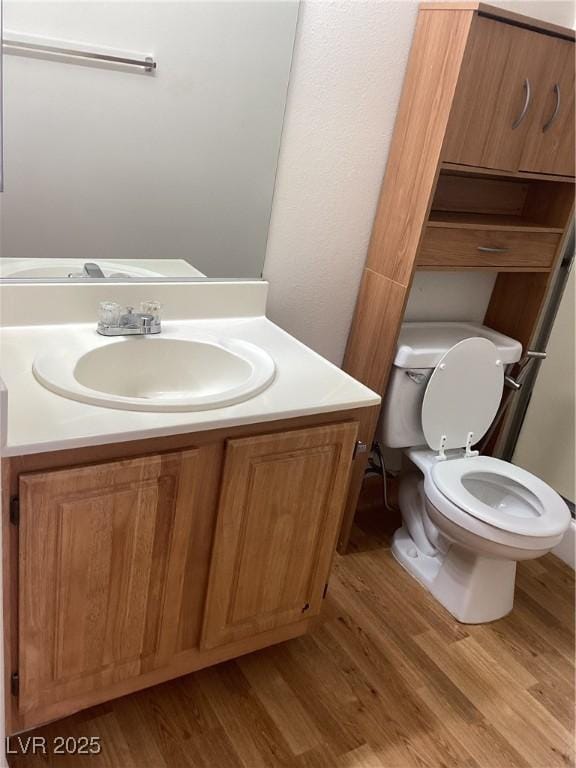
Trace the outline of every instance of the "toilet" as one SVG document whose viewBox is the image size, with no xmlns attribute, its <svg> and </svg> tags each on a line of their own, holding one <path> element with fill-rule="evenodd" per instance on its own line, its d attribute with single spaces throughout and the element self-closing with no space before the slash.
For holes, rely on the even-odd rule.
<svg viewBox="0 0 576 768">
<path fill-rule="evenodd" d="M 403 524 L 393 537 L 392 552 L 397 561 L 462 623 L 484 623 L 504 617 L 513 607 L 516 561 L 541 557 L 559 543 L 570 523 L 570 511 L 560 496 L 541 479 L 507 461 L 480 455 L 473 448 L 489 430 L 501 403 L 506 366 L 519 360 L 522 351 L 520 343 L 481 325 L 462 323 L 403 323 L 382 413 L 380 440 L 385 447 L 405 449 L 398 496 Z"/>
</svg>

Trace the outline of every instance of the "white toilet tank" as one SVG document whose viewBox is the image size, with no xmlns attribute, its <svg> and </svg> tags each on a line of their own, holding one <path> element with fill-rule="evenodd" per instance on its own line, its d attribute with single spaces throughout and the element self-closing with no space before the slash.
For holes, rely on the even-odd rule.
<svg viewBox="0 0 576 768">
<path fill-rule="evenodd" d="M 426 445 L 421 422 L 421 408 L 427 384 L 434 369 L 444 354 L 457 343 L 471 337 L 481 337 L 491 340 L 498 349 L 502 361 L 505 365 L 516 362 L 520 359 L 522 348 L 518 341 L 478 324 L 451 322 L 407 322 L 402 325 L 397 350 L 382 409 L 379 440 L 387 447 L 400 448 Z"/>
</svg>

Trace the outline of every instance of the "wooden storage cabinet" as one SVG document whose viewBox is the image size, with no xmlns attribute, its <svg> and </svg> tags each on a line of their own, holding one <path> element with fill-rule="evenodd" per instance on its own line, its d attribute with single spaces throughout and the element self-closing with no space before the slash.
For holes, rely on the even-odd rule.
<svg viewBox="0 0 576 768">
<path fill-rule="evenodd" d="M 492 19 L 479 17 L 474 21 L 467 44 L 447 131 L 446 146 L 443 155 L 445 161 L 466 165 L 504 170 L 515 170 L 519 168 L 524 142 L 533 120 L 533 112 L 527 112 L 521 124 L 514 128 L 528 98 L 532 98 L 533 81 L 538 70 L 539 57 L 531 47 L 538 39 L 538 35 L 527 30 L 505 24 Z"/>
<path fill-rule="evenodd" d="M 498 273 L 484 319 L 486 325 L 518 340 L 525 347 L 530 345 L 574 218 L 574 30 L 473 0 L 462 2 L 424 2 L 420 5 L 394 131 L 343 365 L 347 372 L 384 396 L 415 270 L 490 270 Z M 359 485 L 348 503 L 344 530 L 350 532 Z M 340 536 L 339 549 L 346 552 L 347 538 Z"/>
<path fill-rule="evenodd" d="M 574 43 L 500 20 L 479 16 L 474 19 L 468 40 L 448 125 L 443 158 L 445 162 L 506 171 L 523 171 L 574 177 Z"/>
<path fill-rule="evenodd" d="M 202 442 L 188 448 L 78 466 L 18 473 L 19 515 L 15 543 L 9 590 L 16 602 L 11 612 L 17 623 L 6 644 L 12 651 L 10 674 L 18 673 L 17 697 L 8 698 L 15 711 L 8 732 L 34 726 L 89 705 L 307 631 L 306 619 L 319 613 L 331 563 L 346 495 L 358 422 L 348 421 L 268 434 Z"/>
</svg>

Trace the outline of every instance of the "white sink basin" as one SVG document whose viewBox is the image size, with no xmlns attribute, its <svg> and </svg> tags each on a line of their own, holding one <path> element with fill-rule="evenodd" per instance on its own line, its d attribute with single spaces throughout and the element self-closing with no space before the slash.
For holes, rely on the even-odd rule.
<svg viewBox="0 0 576 768">
<path fill-rule="evenodd" d="M 251 343 L 233 339 L 213 339 L 208 337 L 180 338 L 162 336 L 107 338 L 97 336 L 96 331 L 69 345 L 63 338 L 58 345 L 39 354 L 33 362 L 33 372 L 39 382 L 51 391 L 68 398 L 109 408 L 145 411 L 190 411 L 217 408 L 241 402 L 257 395 L 269 386 L 275 375 L 275 364 L 269 354 Z"/>
</svg>

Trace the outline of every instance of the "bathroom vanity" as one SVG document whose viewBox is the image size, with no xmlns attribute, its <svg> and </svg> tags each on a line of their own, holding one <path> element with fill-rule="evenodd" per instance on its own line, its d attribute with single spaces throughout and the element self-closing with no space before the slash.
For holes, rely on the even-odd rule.
<svg viewBox="0 0 576 768">
<path fill-rule="evenodd" d="M 321 611 L 353 465 L 378 413 L 379 397 L 279 329 L 264 317 L 265 283 L 138 286 L 10 286 L 3 289 L 2 372 L 7 391 L 3 423 L 3 509 L 5 642 L 8 734 L 26 729 L 109 699 L 305 633 Z M 162 333 L 170 337 L 192 324 L 197 332 L 257 345 L 275 360 L 275 378 L 264 391 L 247 400 L 219 408 L 174 412 L 139 411 L 105 407 L 57 395 L 32 376 L 33 361 L 56 340 L 64 350 L 83 334 L 96 334 L 94 306 L 112 293 L 116 299 L 155 297 L 166 307 Z M 40 297 L 45 314 L 40 326 L 28 310 L 28 324 L 23 324 L 23 295 L 31 308 Z M 130 367 L 132 346 L 157 342 L 144 338 L 128 342 L 125 364 Z"/>
</svg>

